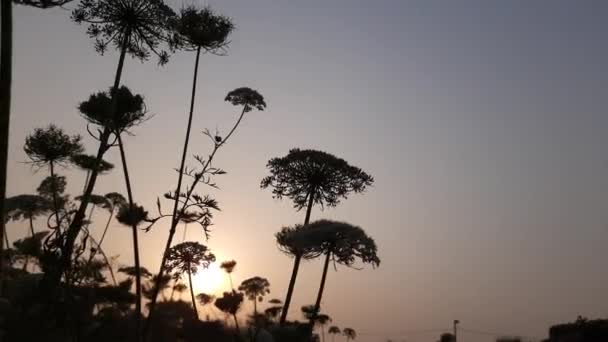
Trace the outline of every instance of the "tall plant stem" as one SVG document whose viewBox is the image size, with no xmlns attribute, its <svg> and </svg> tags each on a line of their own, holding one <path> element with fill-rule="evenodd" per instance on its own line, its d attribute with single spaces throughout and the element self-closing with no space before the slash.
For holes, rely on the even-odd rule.
<svg viewBox="0 0 608 342">
<path fill-rule="evenodd" d="M 294 263 L 286 297 L 284 302 L 284 306 L 281 312 L 280 326 L 285 324 L 295 285 L 296 280 L 302 255 L 298 254 L 299 255 L 295 255 Z M 308 203 L 304 222 L 304 226 L 308 224 L 310 220 L 311 212 L 314 200 L 314 195 L 317 190 L 313 187 L 309 192 L 308 199 Z"/>
<path fill-rule="evenodd" d="M 33 222 L 33 217 L 30 215 L 28 219 L 29 223 L 30 232 L 33 240 L 35 234 Z M 25 261 L 23 266 L 23 270 L 26 271 L 27 271 L 27 267 L 29 263 L 29 255 L 26 255 Z"/>
<path fill-rule="evenodd" d="M 324 289 L 325 286 L 329 263 L 331 255 L 331 249 L 326 250 L 326 256 L 321 280 L 314 309 L 315 316 L 319 314 L 320 306 Z M 314 326 L 314 322 L 316 317 L 313 317 L 310 321 L 311 331 Z"/>
<path fill-rule="evenodd" d="M 0 297 L 3 293 L 4 267 L 4 243 L 6 231 L 4 216 L 5 208 L 6 188 L 7 168 L 9 137 L 11 97 L 12 67 L 13 18 L 12 11 L 12 0 L 1 0 L 0 9 L 0 38 L 1 42 L 0 53 Z"/>
<path fill-rule="evenodd" d="M 141 320 L 142 315 L 141 308 L 141 301 L 142 297 L 141 288 L 141 275 L 138 240 L 138 231 L 137 224 L 133 223 L 132 228 L 133 250 L 134 257 L 136 288 L 136 330 L 137 341 L 140 342 Z M 134 204 L 131 184 L 127 164 L 124 147 L 120 132 L 115 132 L 118 142 L 125 181 L 130 212 L 132 212 L 134 208 Z"/>
<path fill-rule="evenodd" d="M 163 254 L 160 267 L 158 274 L 158 280 L 155 285 L 154 294 L 150 303 L 149 314 L 144 327 L 144 339 L 147 339 L 149 327 L 156 303 L 159 290 L 159 283 L 163 273 L 169 249 L 170 249 L 171 245 L 179 219 L 178 217 L 179 195 L 181 191 L 184 171 L 191 131 L 195 101 L 198 72 L 201 50 L 200 45 L 197 50 L 195 62 L 193 79 L 190 106 L 189 114 L 182 155 L 175 194 L 175 199 L 172 213 L 171 226 Z"/>
<path fill-rule="evenodd" d="M 58 191 L 56 185 L 56 176 L 54 170 L 54 163 L 51 161 L 49 165 L 50 173 L 52 181 L 51 184 L 51 189 L 53 201 L 53 208 L 55 216 L 56 224 L 56 228 L 60 233 L 61 231 L 61 219 L 59 209 Z"/>
<path fill-rule="evenodd" d="M 103 232 L 97 245 L 100 250 L 102 244 L 104 240 L 108 229 L 112 219 L 114 212 L 115 207 L 112 207 L 107 221 Z M 92 255 L 88 258 L 91 260 L 95 256 L 97 249 L 91 254 Z"/>
<path fill-rule="evenodd" d="M 194 178 L 193 182 L 186 192 L 184 202 L 176 214 L 172 215 L 172 222 L 171 226 L 158 273 L 157 272 L 158 277 L 154 287 L 154 293 L 149 304 L 149 312 L 148 317 L 144 326 L 144 333 L 143 331 L 144 340 L 147 340 L 150 326 L 154 312 L 155 307 L 160 289 L 160 280 L 164 272 L 169 250 L 171 246 L 172 241 L 175 234 L 177 225 L 188 205 L 189 200 L 195 189 L 197 184 L 201 181 L 201 177 L 203 177 L 209 169 L 216 153 L 228 140 L 234 132 L 240 123 L 248 107 L 248 103 L 245 103 L 237 121 L 227 136 L 223 140 L 221 143 L 216 143 L 212 152 L 204 164 L 202 168 Z M 180 172 L 180 178 L 184 172 Z"/>
<path fill-rule="evenodd" d="M 199 319 L 195 298 L 192 281 L 191 272 L 187 272 L 188 274 L 189 286 L 191 297 L 192 304 L 194 313 L 197 319 Z"/>
<path fill-rule="evenodd" d="M 76 239 L 82 227 L 85 215 L 85 211 L 96 183 L 99 168 L 104 154 L 109 148 L 108 141 L 111 134 L 110 127 L 105 127 L 99 138 L 100 142 L 93 170 L 90 175 L 86 189 L 82 197 L 81 203 L 68 229 L 66 236 L 66 240 L 62 247 L 61 261 L 58 271 L 51 275 L 50 286 L 55 287 L 60 281 L 62 273 L 67 269 L 71 267 L 71 258 Z M 126 54 L 130 39 L 131 32 L 129 27 L 124 34 L 124 38 L 121 47 L 119 60 L 112 90 L 111 113 L 116 113 L 118 104 L 118 97 L 114 96 L 119 88 Z"/>
</svg>

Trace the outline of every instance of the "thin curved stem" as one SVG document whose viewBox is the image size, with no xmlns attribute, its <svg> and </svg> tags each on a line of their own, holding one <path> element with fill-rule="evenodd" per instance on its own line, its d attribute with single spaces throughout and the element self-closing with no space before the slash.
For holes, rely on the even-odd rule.
<svg viewBox="0 0 608 342">
<path fill-rule="evenodd" d="M 302 256 L 298 254 L 299 255 L 295 255 L 294 261 L 294 265 L 292 270 L 292 274 L 290 280 L 283 309 L 281 313 L 280 325 L 284 325 L 286 321 L 293 293 L 301 259 Z M 304 226 L 308 224 L 310 220 L 311 212 L 313 206 L 314 200 L 315 189 L 314 187 L 310 189 L 308 197 L 308 204 L 304 222 Z"/>
<path fill-rule="evenodd" d="M 136 284 L 136 326 L 137 341 L 140 341 L 140 326 L 142 313 L 141 308 L 142 295 L 141 280 L 141 273 L 139 253 L 138 231 L 137 224 L 133 223 L 132 228 L 133 248 L 134 262 L 136 270 L 135 276 Z M 118 141 L 124 176 L 127 192 L 128 201 L 130 210 L 132 212 L 134 208 L 134 204 L 132 191 L 123 142 L 120 133 L 116 133 Z"/>
<path fill-rule="evenodd" d="M 193 287 L 192 281 L 191 272 L 187 272 L 188 274 L 189 286 L 191 297 L 193 309 L 194 313 L 196 318 L 199 319 L 194 292 Z"/>
<path fill-rule="evenodd" d="M 163 254 L 158 275 L 158 279 L 154 288 L 154 293 L 151 299 L 148 317 L 145 324 L 143 334 L 145 339 L 147 339 L 150 324 L 156 304 L 159 291 L 159 284 L 162 277 L 167 259 L 169 249 L 170 249 L 175 232 L 176 227 L 179 221 L 178 213 L 179 199 L 182 184 L 185 165 L 189 143 L 194 111 L 199 64 L 201 52 L 201 47 L 199 46 L 197 50 L 194 69 L 192 88 L 189 114 L 187 126 L 178 176 L 178 180 L 175 195 L 175 199 L 172 214 L 171 226 Z"/>
<path fill-rule="evenodd" d="M 110 127 L 105 127 L 100 136 L 100 142 L 94 165 L 94 170 L 91 174 L 85 191 L 82 197 L 80 206 L 76 212 L 67 232 L 65 242 L 61 249 L 62 254 L 61 258 L 61 262 L 56 271 L 48 275 L 51 279 L 47 282 L 51 287 L 51 293 L 58 286 L 61 280 L 61 276 L 65 271 L 71 267 L 71 260 L 75 242 L 79 233 L 82 228 L 85 215 L 85 211 L 96 183 L 99 168 L 104 154 L 109 148 L 108 142 L 111 132 Z M 125 32 L 121 47 L 119 60 L 112 89 L 111 113 L 114 114 L 117 110 L 118 102 L 118 98 L 115 94 L 119 88 L 126 54 L 129 45 L 131 32 L 128 28 Z M 137 336 L 139 341 L 139 330 Z"/>
</svg>

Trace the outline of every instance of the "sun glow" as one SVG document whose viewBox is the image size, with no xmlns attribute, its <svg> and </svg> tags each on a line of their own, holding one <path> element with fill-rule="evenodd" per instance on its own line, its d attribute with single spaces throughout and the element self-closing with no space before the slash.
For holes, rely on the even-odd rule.
<svg viewBox="0 0 608 342">
<path fill-rule="evenodd" d="M 195 276 L 194 274 L 192 280 L 195 294 L 201 293 L 212 294 L 216 294 L 222 291 L 227 282 L 226 276 L 220 268 L 219 264 L 215 263 L 210 265 L 208 269 L 200 269 Z"/>
</svg>

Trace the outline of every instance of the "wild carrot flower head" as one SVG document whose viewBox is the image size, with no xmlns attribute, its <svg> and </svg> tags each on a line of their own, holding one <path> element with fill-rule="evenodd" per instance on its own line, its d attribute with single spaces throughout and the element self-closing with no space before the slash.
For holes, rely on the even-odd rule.
<svg viewBox="0 0 608 342">
<path fill-rule="evenodd" d="M 240 105 L 245 106 L 245 112 L 249 112 L 254 108 L 258 110 L 262 111 L 266 108 L 266 104 L 262 95 L 255 90 L 247 87 L 243 87 L 232 90 L 228 93 L 225 99 L 225 101 L 229 102 L 236 106 Z"/>
<path fill-rule="evenodd" d="M 170 43 L 172 49 L 179 49 L 191 51 L 195 51 L 200 47 L 203 51 L 218 54 L 224 54 L 226 48 L 229 43 L 228 37 L 235 28 L 230 18 L 217 14 L 209 7 L 205 7 L 200 10 L 193 6 L 188 6 L 181 10 L 179 15 L 173 18 L 170 23 L 172 31 L 172 35 Z"/>
<path fill-rule="evenodd" d="M 159 64 L 164 64 L 168 62 L 168 53 L 160 48 L 161 44 L 169 41 L 169 23 L 175 15 L 172 9 L 161 0 L 81 0 L 72 14 L 72 19 L 79 24 L 88 24 L 87 33 L 95 42 L 95 48 L 101 55 L 105 52 L 109 44 L 114 44 L 119 50 L 125 43 L 128 54 L 142 61 L 148 60 L 152 53 L 159 57 Z"/>
</svg>

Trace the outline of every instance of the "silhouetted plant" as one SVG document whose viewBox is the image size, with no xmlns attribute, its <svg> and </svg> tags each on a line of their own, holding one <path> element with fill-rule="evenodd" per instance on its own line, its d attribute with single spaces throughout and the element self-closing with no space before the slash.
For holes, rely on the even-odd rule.
<svg viewBox="0 0 608 342">
<path fill-rule="evenodd" d="M 270 293 L 270 285 L 269 281 L 265 278 L 259 277 L 257 276 L 244 280 L 238 288 L 238 290 L 242 292 L 246 295 L 249 300 L 253 301 L 254 307 L 254 317 L 258 316 L 257 306 L 257 302 L 262 301 L 264 296 Z"/>
<path fill-rule="evenodd" d="M 173 274 L 174 279 L 180 279 L 185 272 L 188 276 L 188 279 L 193 309 L 196 317 L 198 318 L 198 314 L 192 280 L 192 274 L 196 274 L 199 267 L 208 268 L 211 263 L 215 262 L 215 255 L 211 253 L 207 247 L 197 242 L 183 242 L 171 248 L 167 259 L 167 266 L 168 272 Z"/>
<path fill-rule="evenodd" d="M 269 299 L 268 303 L 273 305 L 265 309 L 264 311 L 264 315 L 265 313 L 267 320 L 271 322 L 276 321 L 280 314 L 283 307 L 284 306 L 280 305 L 284 303 L 279 299 L 274 298 L 270 300 Z"/>
<path fill-rule="evenodd" d="M 206 307 L 208 305 L 213 303 L 215 299 L 215 296 L 213 295 L 208 294 L 204 293 L 200 293 L 196 295 L 196 297 L 199 301 L 202 307 Z M 207 314 L 207 321 L 209 317 Z"/>
<path fill-rule="evenodd" d="M 171 293 L 170 300 L 173 300 L 174 292 L 177 292 L 180 296 L 180 300 L 181 298 L 181 294 L 187 290 L 188 288 L 188 286 L 183 283 L 180 282 L 173 285 Z"/>
<path fill-rule="evenodd" d="M 30 261 L 30 258 L 34 258 L 35 262 L 37 260 L 39 261 L 42 255 L 42 245 L 44 238 L 48 235 L 48 231 L 34 233 L 29 237 L 24 238 L 13 242 L 14 250 L 16 253 L 16 259 L 20 259 L 23 261 L 22 270 L 27 272 L 27 267 Z"/>
<path fill-rule="evenodd" d="M 331 259 L 336 263 L 351 267 L 358 258 L 362 263 L 367 263 L 375 267 L 380 264 L 380 260 L 377 255 L 377 247 L 373 239 L 367 235 L 363 229 L 343 222 L 338 222 L 326 220 L 319 220 L 308 225 L 301 238 L 310 244 L 318 246 L 318 252 L 325 255 L 325 259 L 321 281 L 315 305 L 315 311 L 319 312 L 329 264 Z M 314 323 L 311 319 L 311 325 Z"/>
<path fill-rule="evenodd" d="M 122 194 L 115 192 L 111 192 L 104 195 L 107 200 L 109 207 L 105 208 L 109 211 L 109 215 L 101 237 L 100 237 L 98 245 L 100 249 L 102 244 L 103 243 L 110 225 L 111 221 L 114 216 L 116 209 L 120 209 L 126 205 L 126 200 Z"/>
<path fill-rule="evenodd" d="M 55 172 L 55 166 L 64 165 L 69 161 L 71 157 L 83 151 L 83 147 L 81 143 L 81 138 L 79 135 L 71 136 L 65 134 L 63 130 L 53 125 L 49 125 L 46 129 L 39 128 L 34 130 L 33 134 L 27 136 L 24 148 L 25 153 L 27 154 L 33 164 L 38 167 L 48 167 L 52 179 L 57 176 Z M 56 182 L 51 182 L 52 186 L 51 190 L 53 201 L 53 206 L 56 223 L 55 229 L 61 229 L 61 222 L 60 205 L 57 195 L 58 189 L 54 186 Z"/>
<path fill-rule="evenodd" d="M 341 331 L 339 327 L 337 326 L 330 326 L 328 330 L 328 333 L 332 335 L 332 342 L 334 342 L 335 336 L 341 334 Z"/>
<path fill-rule="evenodd" d="M 235 323 L 236 330 L 238 335 L 240 330 L 238 322 L 236 315 L 240 308 L 244 298 L 244 294 L 236 291 L 230 292 L 224 292 L 222 297 L 216 299 L 214 303 L 216 307 L 222 311 L 227 314 L 232 315 Z"/>
<path fill-rule="evenodd" d="M 318 312 L 315 307 L 315 306 L 311 304 L 312 305 L 305 305 L 301 307 L 301 310 L 302 314 L 306 320 L 313 321 L 315 320 L 318 314 Z"/>
<path fill-rule="evenodd" d="M 174 211 L 169 215 L 163 215 L 160 211 L 160 201 L 157 201 L 160 217 L 171 216 L 171 225 L 159 271 L 161 275 L 165 270 L 165 265 L 169 250 L 179 222 L 188 223 L 198 223 L 208 239 L 209 233 L 209 227 L 213 216 L 211 210 L 219 210 L 217 202 L 209 196 L 201 196 L 194 192 L 197 185 L 201 184 L 216 187 L 212 179 L 214 176 L 225 174 L 225 171 L 212 165 L 214 158 L 218 150 L 227 142 L 241 122 L 245 113 L 251 111 L 253 107 L 261 111 L 267 106 L 263 98 L 256 90 L 248 88 L 238 88 L 228 93 L 225 100 L 235 105 L 243 106 L 240 116 L 228 134 L 223 139 L 218 134 L 213 135 L 207 130 L 203 131 L 210 139 L 213 145 L 213 149 L 206 159 L 199 156 L 195 156 L 196 161 L 200 164 L 200 170 L 184 168 L 183 174 L 193 177 L 192 183 L 185 192 L 177 192 L 164 194 L 166 198 L 174 201 Z M 155 297 L 150 304 L 150 311 L 144 331 L 145 336 L 148 330 L 154 310 Z M 175 212 L 177 203 L 182 207 Z"/>
<path fill-rule="evenodd" d="M 92 263 L 98 251 L 106 263 L 106 267 L 108 270 L 112 279 L 114 285 L 118 285 L 117 284 L 114 274 L 113 267 L 109 259 L 102 248 L 100 243 L 94 238 L 89 230 L 89 226 L 92 221 L 93 211 L 94 213 L 95 208 L 100 207 L 109 211 L 112 205 L 109 199 L 104 196 L 96 195 L 91 193 L 89 201 L 92 205 L 89 212 L 89 216 L 86 224 L 83 228 L 85 234 L 83 238 L 82 247 L 80 248 L 85 248 L 88 239 L 91 241 L 91 247 L 89 248 L 89 252 L 88 262 Z M 81 195 L 75 199 L 81 200 Z"/>
<path fill-rule="evenodd" d="M 5 235 L 5 224 L 6 220 L 2 217 L 5 213 L 6 185 L 10 119 L 11 104 L 13 44 L 13 3 L 18 4 L 41 8 L 46 8 L 60 6 L 72 0 L 7 0 L 1 2 L 0 7 L 0 255 L 3 255 Z M 3 264 L 0 263 L 0 285 L 3 281 Z M 0 286 L 0 296 L 2 293 L 2 286 Z"/>
<path fill-rule="evenodd" d="M 148 59 L 151 51 L 159 57 L 159 64 L 165 64 L 168 60 L 168 54 L 160 49 L 160 45 L 168 40 L 169 36 L 167 29 L 168 22 L 174 16 L 174 12 L 161 0 L 131 0 L 127 1 L 101 0 L 82 0 L 72 13 L 72 19 L 77 23 L 83 23 L 88 25 L 87 34 L 94 39 L 97 52 L 103 54 L 109 44 L 113 44 L 121 51 L 113 85 L 110 92 L 111 96 L 110 110 L 100 112 L 104 115 L 115 119 L 118 112 L 119 98 L 117 94 L 120 84 L 126 53 L 143 61 Z M 97 172 L 92 172 L 83 196 L 83 200 L 72 221 L 62 249 L 62 259 L 60 270 L 69 267 L 70 261 L 76 238 L 81 229 L 87 204 L 96 182 Z M 115 130 L 109 125 L 103 125 L 97 137 L 99 141 L 99 146 L 96 158 L 96 164 L 100 163 L 104 154 L 111 145 L 108 141 L 111 134 L 117 134 L 121 146 L 120 131 Z M 140 341 L 141 291 L 141 284 L 137 284 L 136 321 L 136 339 Z M 136 234 L 136 229 L 133 229 L 134 239 L 134 257 L 139 264 Z M 126 181 L 128 179 L 127 169 L 124 161 L 124 152 L 121 148 L 121 156 Z M 128 195 L 129 205 L 133 204 L 132 196 Z M 51 283 L 60 281 L 55 279 Z"/>
<path fill-rule="evenodd" d="M 103 160 L 100 161 L 98 166 L 96 163 L 96 159 L 95 156 L 84 154 L 76 154 L 71 157 L 71 162 L 78 167 L 86 172 L 86 174 L 83 191 L 86 190 L 86 186 L 91 172 L 96 170 L 97 167 L 99 174 L 103 174 L 113 169 L 114 165 L 113 164 Z"/>
<path fill-rule="evenodd" d="M 346 199 L 350 193 L 357 193 L 362 192 L 373 183 L 373 177 L 356 167 L 350 165 L 344 160 L 322 151 L 293 149 L 284 157 L 270 159 L 267 165 L 271 174 L 261 181 L 261 188 L 271 187 L 274 197 L 280 199 L 284 197 L 291 198 L 297 211 L 306 207 L 304 226 L 309 223 L 312 208 L 314 204 L 333 207 L 340 203 L 341 198 Z M 302 256 L 294 253 L 294 264 L 282 314 L 280 324 L 285 323 L 291 301 Z"/>
<path fill-rule="evenodd" d="M 115 91 L 112 96 L 112 88 L 109 93 L 102 92 L 92 95 L 88 101 L 83 103 L 79 107 L 85 118 L 90 122 L 110 130 L 117 140 L 120 154 L 122 167 L 127 191 L 127 197 L 129 206 L 134 206 L 134 202 L 128 169 L 126 155 L 122 137 L 123 132 L 127 132 L 147 119 L 147 112 L 142 95 L 134 95 L 127 87 L 123 86 Z M 132 231 L 134 263 L 138 267 L 140 263 L 139 254 L 138 231 L 136 225 L 131 224 Z M 136 288 L 141 289 L 141 278 L 136 276 Z M 116 98 L 116 109 L 112 112 L 113 99 Z M 141 299 L 141 294 L 139 290 L 135 295 Z M 101 140 L 102 133 L 100 131 L 98 139 Z M 113 116 L 108 114 L 113 112 Z M 136 211 L 137 207 L 132 209 Z"/>
<path fill-rule="evenodd" d="M 170 283 L 172 279 L 171 275 L 164 274 L 161 279 L 158 275 L 152 275 L 149 279 L 148 283 L 143 286 L 142 290 L 142 294 L 147 300 L 151 300 L 156 291 L 155 286 L 159 286 L 159 290 L 160 294 L 170 287 Z"/>
<path fill-rule="evenodd" d="M 346 337 L 347 341 L 353 340 L 356 339 L 357 335 L 355 330 L 351 328 L 344 328 L 342 332 L 342 334 Z"/>
<path fill-rule="evenodd" d="M 18 195 L 6 199 L 5 208 L 5 217 L 10 220 L 15 220 L 28 219 L 30 231 L 32 237 L 35 235 L 35 231 L 33 221 L 36 217 L 48 214 L 52 209 L 53 205 L 47 198 L 36 195 Z"/>
<path fill-rule="evenodd" d="M 322 313 L 317 315 L 316 320 L 315 318 L 316 322 L 320 326 L 321 332 L 322 342 L 325 342 L 325 325 L 331 322 L 332 322 L 332 320 L 330 316 Z"/>
<path fill-rule="evenodd" d="M 145 267 L 140 267 L 138 268 L 134 266 L 125 266 L 120 268 L 119 267 L 118 272 L 122 273 L 130 277 L 134 278 L 138 274 L 145 278 L 149 278 L 153 276 Z"/>
<path fill-rule="evenodd" d="M 220 268 L 224 270 L 227 274 L 228 275 L 231 289 L 233 291 L 235 290 L 233 285 L 232 274 L 237 264 L 238 263 L 234 260 L 228 260 L 230 261 L 225 261 L 221 263 Z"/>
</svg>

